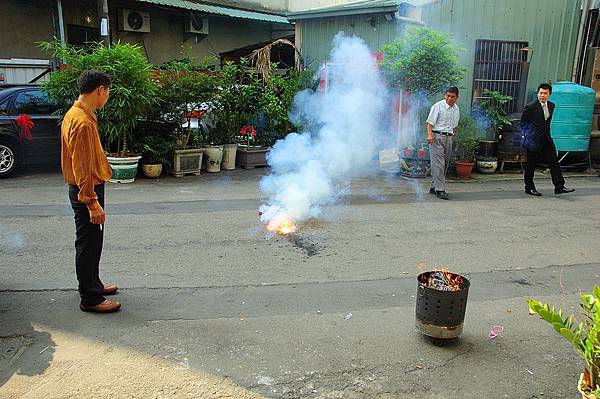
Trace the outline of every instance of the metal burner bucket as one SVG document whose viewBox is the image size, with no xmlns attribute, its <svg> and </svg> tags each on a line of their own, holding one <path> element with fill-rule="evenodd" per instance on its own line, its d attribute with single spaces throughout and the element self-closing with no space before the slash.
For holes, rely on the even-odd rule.
<svg viewBox="0 0 600 399">
<path fill-rule="evenodd" d="M 433 289 L 426 286 L 422 281 L 427 281 L 431 272 L 424 272 L 417 277 L 418 285 L 416 301 L 416 327 L 418 331 L 428 336 L 436 338 L 453 338 L 457 337 L 462 333 L 468 295 L 468 291 L 470 284 L 469 280 L 462 276 L 464 284 L 461 290 L 455 291 L 442 291 Z"/>
</svg>

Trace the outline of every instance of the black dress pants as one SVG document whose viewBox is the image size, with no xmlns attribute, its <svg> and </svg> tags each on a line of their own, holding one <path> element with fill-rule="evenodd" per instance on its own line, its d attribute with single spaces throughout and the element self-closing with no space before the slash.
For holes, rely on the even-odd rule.
<svg viewBox="0 0 600 399">
<path fill-rule="evenodd" d="M 92 224 L 90 220 L 88 208 L 85 204 L 78 201 L 79 188 L 73 185 L 69 185 L 69 196 L 74 215 L 76 230 L 75 248 L 76 252 L 75 262 L 76 266 L 76 273 L 78 281 L 78 288 L 81 299 L 81 304 L 85 306 L 94 306 L 104 301 L 105 299 L 102 294 L 103 290 L 103 284 L 99 277 L 99 266 L 103 243 L 103 230 L 100 225 Z M 104 184 L 93 187 L 100 204 L 104 209 Z"/>
<path fill-rule="evenodd" d="M 555 189 L 559 189 L 564 187 L 565 183 L 558 161 L 558 159 L 554 145 L 550 142 L 546 140 L 539 148 L 537 151 L 527 151 L 527 160 L 524 172 L 524 181 L 526 190 L 535 190 L 535 185 L 533 180 L 535 168 L 540 161 L 541 162 L 545 163 L 549 168 Z"/>
</svg>

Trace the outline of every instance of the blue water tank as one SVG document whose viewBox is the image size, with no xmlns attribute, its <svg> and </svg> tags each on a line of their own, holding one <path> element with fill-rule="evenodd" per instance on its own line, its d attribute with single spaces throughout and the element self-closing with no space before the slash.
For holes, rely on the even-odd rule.
<svg viewBox="0 0 600 399">
<path fill-rule="evenodd" d="M 552 94 L 549 100 L 555 103 L 555 107 L 551 125 L 551 132 L 557 151 L 588 151 L 592 124 L 592 119 L 595 101 L 595 91 L 589 87 L 583 86 L 567 81 L 561 81 L 552 84 Z"/>
</svg>

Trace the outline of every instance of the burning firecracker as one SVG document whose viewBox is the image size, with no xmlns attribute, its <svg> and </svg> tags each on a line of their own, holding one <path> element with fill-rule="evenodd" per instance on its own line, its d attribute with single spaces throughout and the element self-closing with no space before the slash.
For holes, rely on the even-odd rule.
<svg viewBox="0 0 600 399">
<path fill-rule="evenodd" d="M 280 235 L 284 235 L 285 236 L 297 232 L 297 227 L 293 221 L 290 217 L 284 214 L 280 214 L 272 218 L 267 225 L 267 230 L 274 232 Z"/>
</svg>

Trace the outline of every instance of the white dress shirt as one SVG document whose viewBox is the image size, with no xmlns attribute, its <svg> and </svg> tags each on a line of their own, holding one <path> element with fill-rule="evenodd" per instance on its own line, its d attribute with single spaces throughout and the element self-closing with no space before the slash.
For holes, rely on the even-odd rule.
<svg viewBox="0 0 600 399">
<path fill-rule="evenodd" d="M 453 133 L 454 129 L 458 126 L 460 115 L 458 104 L 454 104 L 452 107 L 447 104 L 445 99 L 437 102 L 433 105 L 426 122 L 433 126 L 432 130 L 449 133 Z"/>
</svg>

